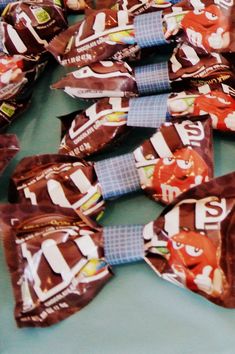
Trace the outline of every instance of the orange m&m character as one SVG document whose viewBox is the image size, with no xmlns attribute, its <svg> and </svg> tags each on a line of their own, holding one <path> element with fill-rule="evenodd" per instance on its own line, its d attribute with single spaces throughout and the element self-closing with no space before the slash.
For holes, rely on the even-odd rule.
<svg viewBox="0 0 235 354">
<path fill-rule="evenodd" d="M 209 52 L 214 49 L 217 50 L 226 48 L 229 44 L 230 40 L 229 29 L 229 21 L 224 15 L 221 10 L 219 6 L 215 5 L 211 5 L 201 10 L 190 11 L 184 16 L 181 22 L 181 26 L 186 33 L 189 41 L 194 46 L 202 48 Z"/>
<path fill-rule="evenodd" d="M 169 263 L 174 273 L 176 273 L 181 279 L 185 286 L 194 291 L 201 290 L 213 296 L 218 296 L 222 290 L 222 273 L 218 266 L 217 253 L 217 248 L 207 236 L 194 231 L 182 231 L 169 239 L 167 246 L 170 253 Z"/>
<path fill-rule="evenodd" d="M 206 163 L 203 159 L 195 150 L 190 147 L 186 147 L 178 150 L 169 157 L 159 159 L 156 164 L 153 175 L 152 186 L 154 190 L 156 199 L 161 200 L 166 203 L 169 203 L 175 199 L 178 195 L 192 187 L 203 182 L 207 181 L 209 178 L 208 173 L 209 175 L 208 167 Z"/>
<path fill-rule="evenodd" d="M 229 95 L 219 91 L 213 91 L 207 94 L 196 97 L 194 102 L 194 106 L 193 115 L 200 115 L 202 112 L 211 116 L 213 124 L 213 128 L 221 130 L 235 130 L 235 99 Z"/>
</svg>

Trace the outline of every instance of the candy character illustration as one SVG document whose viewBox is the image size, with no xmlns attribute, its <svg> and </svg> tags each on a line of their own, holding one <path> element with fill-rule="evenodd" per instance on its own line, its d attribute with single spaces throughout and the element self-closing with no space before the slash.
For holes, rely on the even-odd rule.
<svg viewBox="0 0 235 354">
<path fill-rule="evenodd" d="M 218 296 L 221 294 L 223 285 L 222 276 L 222 272 L 218 265 L 217 248 L 207 236 L 198 232 L 192 231 L 182 231 L 169 239 L 167 247 L 170 253 L 169 260 L 169 264 L 172 268 L 173 272 L 179 276 L 184 284 L 189 288 L 194 291 L 200 290 L 211 296 Z"/>
<path fill-rule="evenodd" d="M 235 99 L 232 97 L 222 92 L 218 91 L 214 91 L 205 95 L 196 96 L 194 103 L 193 115 L 199 115 L 203 113 L 207 114 L 208 113 L 211 117 L 213 121 L 213 127 L 217 129 L 224 130 L 235 130 Z"/>
<path fill-rule="evenodd" d="M 156 198 L 161 200 L 166 203 L 170 203 L 174 198 L 183 192 L 196 185 L 206 181 L 209 179 L 208 174 L 209 174 L 208 167 L 206 163 L 203 159 L 195 150 L 190 147 L 186 147 L 178 150 L 169 157 L 159 159 L 156 164 L 154 169 L 152 182 L 152 186 L 154 190 Z"/>
<path fill-rule="evenodd" d="M 224 15 L 221 10 L 219 6 L 215 5 L 211 5 L 201 10 L 190 11 L 186 13 L 181 22 L 181 26 L 186 33 L 189 40 L 192 45 L 202 48 L 209 52 L 212 50 L 220 50 L 225 48 L 229 45 L 230 39 L 228 24 L 228 19 Z"/>
</svg>

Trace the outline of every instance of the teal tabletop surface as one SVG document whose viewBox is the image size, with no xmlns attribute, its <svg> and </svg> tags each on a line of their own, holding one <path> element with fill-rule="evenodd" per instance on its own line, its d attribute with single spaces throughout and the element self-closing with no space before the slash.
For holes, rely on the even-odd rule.
<svg viewBox="0 0 235 354">
<path fill-rule="evenodd" d="M 161 279 L 143 262 L 130 265 L 112 267 L 115 275 L 89 305 L 71 317 L 49 328 L 40 329 L 18 329 L 13 318 L 14 301 L 9 274 L 6 265 L 2 245 L 0 249 L 0 354 L 74 354 L 150 354 L 154 353 L 165 354 L 235 354 L 235 310 L 222 308 L 189 291 L 177 287 Z M 73 111 L 88 104 L 74 100 L 61 91 L 52 91 L 48 87 L 63 75 L 66 70 L 53 62 L 46 70 L 35 86 L 31 106 L 8 130 L 9 133 L 16 133 L 20 140 L 21 150 L 8 167 L 1 178 L 0 201 L 6 202 L 9 177 L 17 163 L 25 156 L 43 153 L 57 153 L 60 135 L 60 122 L 56 117 Z M 144 224 L 156 218 L 163 209 L 160 205 L 151 201 L 140 192 L 108 203 L 105 215 L 101 220 L 102 225 L 132 224 Z M 215 176 L 219 176 L 235 170 L 235 151 L 234 136 L 214 133 Z M 133 133 L 133 137 L 122 144 L 116 153 L 132 150 L 148 132 L 142 128 Z"/>
</svg>

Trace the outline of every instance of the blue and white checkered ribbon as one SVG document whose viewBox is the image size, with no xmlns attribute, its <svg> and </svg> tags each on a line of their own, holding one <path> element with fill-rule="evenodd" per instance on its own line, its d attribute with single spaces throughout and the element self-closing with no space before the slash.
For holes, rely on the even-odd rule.
<svg viewBox="0 0 235 354">
<path fill-rule="evenodd" d="M 135 166 L 135 162 L 134 157 L 132 153 L 128 153 L 117 157 L 111 158 L 96 162 L 94 167 L 98 178 L 98 180 L 101 186 L 103 198 L 107 199 L 120 196 L 128 193 L 136 191 L 141 189 L 140 184 L 139 178 L 137 170 Z"/>
<path fill-rule="evenodd" d="M 127 125 L 130 126 L 140 127 L 157 128 L 166 121 L 167 109 L 167 102 L 169 94 L 161 94 L 161 95 L 141 97 L 135 98 L 130 99 L 128 116 L 127 119 Z"/>
<path fill-rule="evenodd" d="M 15 0 L 0 0 L 0 11 L 1 13 L 8 4 L 9 3 L 17 1 Z"/>
<path fill-rule="evenodd" d="M 135 75 L 138 91 L 140 94 L 144 95 L 167 91 L 171 91 L 170 80 L 169 81 L 168 61 L 159 63 L 148 65 L 137 67 L 135 69 Z"/>
<path fill-rule="evenodd" d="M 160 12 L 156 12 L 139 15 L 134 18 L 134 28 L 136 41 L 138 45 L 142 48 L 155 46 L 160 45 L 168 44 L 169 42 L 165 39 L 163 31 L 162 16 L 162 11 L 158 11 Z"/>
<path fill-rule="evenodd" d="M 128 263 L 142 260 L 144 257 L 144 249 L 143 230 L 143 226 L 139 225 L 122 225 L 118 226 L 112 226 L 104 227 L 103 232 L 104 242 L 104 246 L 105 258 L 109 264 L 114 265 Z"/>
</svg>

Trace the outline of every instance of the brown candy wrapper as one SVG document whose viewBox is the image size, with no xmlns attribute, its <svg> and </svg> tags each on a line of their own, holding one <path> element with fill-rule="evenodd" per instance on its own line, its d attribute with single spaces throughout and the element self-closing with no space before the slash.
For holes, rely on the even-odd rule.
<svg viewBox="0 0 235 354">
<path fill-rule="evenodd" d="M 147 140 L 138 148 L 134 152 L 135 162 L 142 189 L 153 199 L 167 204 L 173 201 L 178 195 L 187 190 L 212 178 L 213 176 L 213 156 L 211 120 L 206 117 L 200 119 L 196 117 L 172 123 L 166 123 L 161 126 L 157 133 Z"/>
<path fill-rule="evenodd" d="M 15 54 L 28 55 L 36 55 L 45 52 L 45 48 L 50 40 L 56 35 L 66 28 L 67 28 L 67 22 L 64 10 L 59 0 L 56 4 L 52 1 L 48 0 L 39 0 L 35 1 L 31 0 L 27 1 L 20 1 L 8 4 L 2 15 L 1 30 L 3 49 L 11 55 Z"/>
<path fill-rule="evenodd" d="M 57 60 L 64 66 L 75 66 L 79 67 L 110 58 L 118 59 L 129 58 L 139 51 L 139 47 L 136 45 L 136 41 L 134 37 L 133 24 L 133 19 L 127 12 L 108 9 L 103 10 L 105 11 L 93 11 L 82 21 L 70 27 L 52 40 L 48 45 L 47 50 L 54 55 Z"/>
<path fill-rule="evenodd" d="M 157 220 L 145 226 L 144 231 L 145 250 L 146 252 L 145 260 L 159 276 L 179 286 L 187 288 L 205 297 L 218 305 L 230 308 L 235 308 L 234 277 L 235 262 L 234 255 L 234 243 L 235 199 L 234 184 L 235 172 L 229 174 L 215 179 L 189 190 L 176 199 L 175 202 L 165 209 Z"/>
<path fill-rule="evenodd" d="M 69 115 L 62 117 L 62 123 L 66 124 L 67 120 L 70 124 L 60 144 L 59 153 L 74 156 L 81 158 L 87 157 L 95 153 L 103 151 L 110 147 L 113 147 L 116 143 L 127 135 L 131 128 L 127 127 L 126 123 L 127 119 L 127 115 L 129 107 L 129 103 L 128 99 L 112 98 L 100 100 L 82 112 L 74 112 Z"/>
<path fill-rule="evenodd" d="M 167 86 L 174 91 L 180 91 L 186 88 L 198 87 L 205 84 L 226 83 L 234 87 L 235 81 L 235 76 L 231 65 L 221 54 L 215 53 L 203 55 L 199 53 L 192 47 L 186 44 L 180 44 L 174 51 L 168 62 L 142 66 L 138 66 L 132 69 L 129 65 L 123 62 L 113 61 L 102 61 L 85 66 L 75 71 L 71 72 L 50 87 L 54 89 L 62 89 L 69 95 L 74 98 L 89 98 L 112 97 L 128 97 L 140 95 L 152 94 L 163 91 Z M 163 76 L 166 83 L 162 85 Z"/>
<path fill-rule="evenodd" d="M 232 20 L 234 17 L 235 6 L 227 3 L 223 7 L 223 3 L 215 4 L 213 0 L 204 0 L 203 2 L 195 3 L 183 1 L 166 10 L 155 18 L 152 13 L 137 16 L 135 21 L 133 16 L 126 11 L 117 11 L 110 9 L 106 9 L 92 12 L 80 23 L 68 29 L 51 41 L 47 48 L 63 66 L 84 66 L 101 60 L 113 58 L 119 60 L 133 56 L 139 51 L 139 48 L 152 47 L 158 45 L 169 44 L 169 40 L 186 41 L 203 52 L 209 53 L 214 52 L 233 52 L 235 45 L 234 34 L 232 30 Z M 162 24 L 155 21 L 162 17 Z M 142 33 L 145 29 L 147 33 Z"/>
<path fill-rule="evenodd" d="M 126 62 L 110 61 L 101 61 L 81 68 L 73 72 L 69 73 L 50 87 L 54 89 L 63 89 L 66 93 L 74 98 L 91 98 L 114 97 L 129 97 L 137 95 L 137 87 L 132 68 Z"/>
<path fill-rule="evenodd" d="M 71 156 L 47 154 L 49 155 L 38 155 L 22 159 L 16 168 L 12 176 L 9 191 L 9 198 L 11 202 L 22 202 L 34 205 L 53 205 L 73 209 L 85 220 L 88 215 L 94 218 L 101 216 L 104 209 L 104 202 L 101 193 L 101 189 L 99 184 L 92 164 L 87 162 L 81 161 Z"/>
<path fill-rule="evenodd" d="M 9 56 L 2 52 L 0 52 L 0 101 L 4 100 L 15 99 L 21 100 L 27 98 L 32 92 L 32 88 L 36 79 L 44 69 L 47 63 L 43 61 L 41 61 L 40 57 L 29 57 L 18 55 Z"/>
<path fill-rule="evenodd" d="M 132 112 L 129 106 L 130 101 L 127 99 L 109 98 L 111 99 L 102 99 L 83 112 L 75 112 L 62 117 L 63 129 L 63 138 L 60 145 L 59 153 L 84 158 L 96 153 L 101 152 L 108 147 L 113 147 L 115 142 L 119 141 L 119 139 L 123 139 L 130 129 L 129 125 L 128 114 Z M 169 94 L 166 105 L 165 117 L 171 120 L 180 120 L 209 114 L 212 120 L 212 127 L 216 130 L 233 132 L 235 129 L 235 94 L 232 88 L 224 84 L 220 85 L 217 84 L 213 85 L 205 85 L 195 89 Z M 142 107 L 143 120 L 141 125 L 144 126 L 146 117 Z M 157 122 L 157 111 L 156 113 L 156 124 Z M 138 100 L 137 97 L 134 101 Z"/>
<path fill-rule="evenodd" d="M 70 208 L 75 210 L 81 218 L 87 222 L 87 217 L 91 216 L 97 219 L 101 216 L 104 209 L 104 200 L 123 195 L 142 188 L 152 199 L 166 203 L 172 202 L 176 196 L 194 186 L 210 179 L 213 175 L 212 143 L 211 136 L 211 120 L 205 117 L 200 119 L 187 120 L 180 123 L 165 123 L 159 131 L 132 153 L 100 161 L 93 164 L 80 161 L 74 157 L 63 155 L 40 155 L 24 158 L 18 165 L 12 176 L 9 192 L 9 198 L 11 202 L 22 202 L 34 205 L 51 205 Z M 130 177 L 126 176 L 127 171 Z"/>
<path fill-rule="evenodd" d="M 86 224 L 72 211 L 67 209 L 44 206 L 37 207 L 23 204 L 5 205 L 0 206 L 1 214 L 1 227 L 3 234 L 5 253 L 11 276 L 15 299 L 15 319 L 19 327 L 45 327 L 57 323 L 86 306 L 98 293 L 112 275 L 110 267 L 104 259 L 103 240 L 102 233 L 98 227 L 91 227 Z"/>
<path fill-rule="evenodd" d="M 1 155 L 0 162 L 0 173 L 2 173 L 5 168 L 13 157 L 18 153 L 19 149 L 20 149 L 18 140 L 16 136 L 17 135 L 9 134 L 0 134 L 0 157 Z"/>
<path fill-rule="evenodd" d="M 189 87 L 198 87 L 205 84 L 225 83 L 232 86 L 235 86 L 235 80 L 234 67 L 222 54 L 216 53 L 201 54 L 200 51 L 190 45 L 183 43 L 176 47 L 168 63 L 169 77 L 171 87 L 175 91 L 183 90 L 186 84 Z"/>
</svg>

